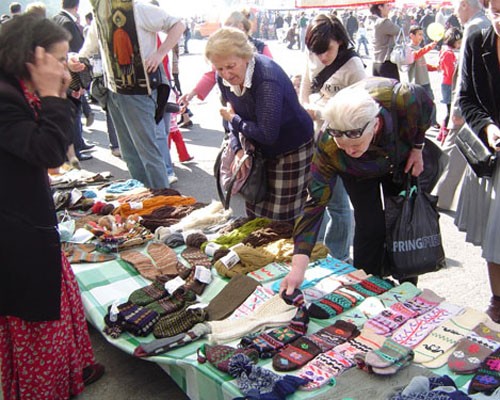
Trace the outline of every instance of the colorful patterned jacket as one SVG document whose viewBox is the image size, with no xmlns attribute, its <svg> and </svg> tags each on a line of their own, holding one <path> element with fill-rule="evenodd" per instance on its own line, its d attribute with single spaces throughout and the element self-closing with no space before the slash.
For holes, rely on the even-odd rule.
<svg viewBox="0 0 500 400">
<path fill-rule="evenodd" d="M 377 77 L 363 80 L 353 85 L 362 85 L 381 106 L 380 115 L 383 121 L 382 132 L 377 136 L 364 155 L 359 158 L 351 158 L 344 151 L 340 150 L 332 137 L 327 132 L 322 132 L 315 148 L 311 169 L 311 177 L 308 189 L 308 197 L 302 215 L 297 219 L 294 231 L 294 254 L 301 254 L 310 255 L 311 251 L 314 246 L 321 224 L 325 208 L 330 197 L 338 175 L 360 180 L 381 177 L 387 174 L 392 174 L 403 169 L 413 144 L 420 144 L 424 142 L 425 134 L 430 125 L 430 118 L 435 106 L 432 100 L 421 86 L 413 84 L 402 84 L 395 101 L 398 121 L 398 135 L 399 161 L 396 160 L 396 138 L 394 134 L 394 125 L 391 110 L 391 103 L 394 86 L 399 83 L 395 80 Z"/>
</svg>

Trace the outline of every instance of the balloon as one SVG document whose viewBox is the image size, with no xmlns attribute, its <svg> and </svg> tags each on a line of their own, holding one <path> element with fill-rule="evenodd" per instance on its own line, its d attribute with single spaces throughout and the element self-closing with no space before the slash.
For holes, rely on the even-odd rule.
<svg viewBox="0 0 500 400">
<path fill-rule="evenodd" d="M 436 22 L 430 23 L 427 28 L 427 36 L 432 40 L 437 42 L 443 38 L 445 31 L 445 29 L 443 25 L 439 23 Z"/>
</svg>

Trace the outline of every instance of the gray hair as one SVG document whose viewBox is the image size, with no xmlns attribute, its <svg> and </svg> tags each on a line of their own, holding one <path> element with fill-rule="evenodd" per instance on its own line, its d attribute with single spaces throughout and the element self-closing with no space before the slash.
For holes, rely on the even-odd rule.
<svg viewBox="0 0 500 400">
<path fill-rule="evenodd" d="M 348 87 L 343 89 L 327 102 L 322 112 L 322 116 L 331 128 L 342 130 L 358 129 L 374 119 L 380 113 L 380 106 L 367 91 L 364 87 L 357 85 L 353 87 Z"/>
</svg>

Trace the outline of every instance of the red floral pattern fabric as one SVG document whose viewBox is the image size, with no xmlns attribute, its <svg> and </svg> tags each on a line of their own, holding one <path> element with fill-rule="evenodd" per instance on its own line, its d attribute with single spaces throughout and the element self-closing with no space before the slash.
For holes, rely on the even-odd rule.
<svg viewBox="0 0 500 400">
<path fill-rule="evenodd" d="M 29 322 L 16 317 L 6 316 L 0 316 L 0 359 L 2 379 L 2 387 L 5 400 L 30 399 L 50 399 L 54 400 L 65 399 L 82 392 L 84 388 L 82 374 L 83 368 L 95 363 L 83 307 L 77 282 L 67 258 L 62 254 L 63 259 L 61 297 L 61 319 L 56 321 L 38 322 Z"/>
</svg>

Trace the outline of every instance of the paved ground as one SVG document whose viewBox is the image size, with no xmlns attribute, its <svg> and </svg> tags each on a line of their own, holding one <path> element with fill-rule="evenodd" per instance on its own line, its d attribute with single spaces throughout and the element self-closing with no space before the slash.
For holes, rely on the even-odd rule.
<svg viewBox="0 0 500 400">
<path fill-rule="evenodd" d="M 101 380 L 87 388 L 83 395 L 78 396 L 78 400 L 103 399 L 155 400 L 160 399 L 180 400 L 188 398 L 166 374 L 155 364 L 128 355 L 109 344 L 102 335 L 91 327 L 90 332 L 97 359 L 106 366 L 106 374 Z M 483 310 L 489 297 L 489 291 L 484 260 L 480 256 L 480 249 L 465 242 L 463 234 L 457 231 L 453 223 L 453 213 L 441 213 L 441 226 L 449 267 L 439 272 L 426 275 L 421 278 L 419 286 L 432 289 L 453 303 Z M 171 152 L 179 182 L 173 186 L 182 193 L 193 196 L 206 203 L 217 197 L 212 172 L 213 162 L 222 138 L 220 130 L 221 120 L 218 113 L 218 98 L 213 92 L 205 102 L 192 104 L 194 128 L 182 131 L 189 150 L 195 161 L 186 165 L 179 164 L 175 149 Z M 93 152 L 94 159 L 82 165 L 92 171 L 111 171 L 116 178 L 129 178 L 124 163 L 111 155 L 107 147 L 104 118 L 103 113 L 98 113 L 96 122 L 86 133 L 86 138 L 97 145 L 97 150 Z M 189 47 L 195 53 L 181 57 L 181 80 L 184 90 L 189 90 L 207 67 L 201 56 L 203 42 L 192 40 Z M 298 51 L 287 50 L 284 45 L 271 42 L 271 49 L 275 58 L 290 75 L 300 72 L 303 54 Z M 439 99 L 439 75 L 433 74 L 433 86 Z M 233 204 L 236 214 L 242 215 L 243 211 L 242 203 L 236 200 Z M 444 112 L 444 106 L 438 104 L 439 116 Z M 428 61 L 436 58 L 436 52 L 428 57 Z M 372 71 L 369 61 L 365 60 L 368 65 L 367 71 Z M 438 132 L 430 132 L 431 137 Z"/>
</svg>

